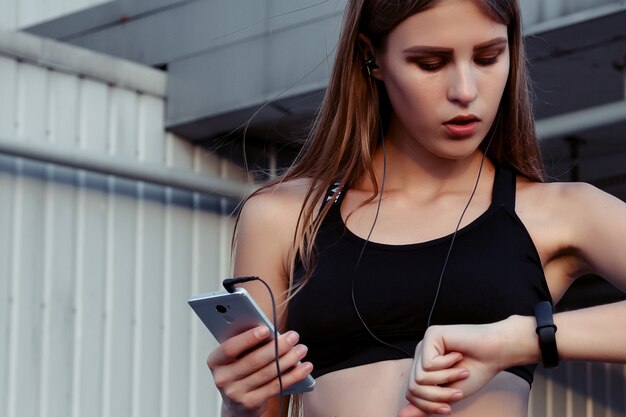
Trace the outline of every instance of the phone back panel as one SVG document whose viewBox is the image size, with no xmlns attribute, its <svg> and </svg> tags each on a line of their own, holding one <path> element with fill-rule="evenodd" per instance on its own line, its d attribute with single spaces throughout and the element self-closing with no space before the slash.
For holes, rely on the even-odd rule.
<svg viewBox="0 0 626 417">
<path fill-rule="evenodd" d="M 273 326 L 272 324 L 254 302 L 245 290 L 239 289 L 233 293 L 222 291 L 205 294 L 192 298 L 188 302 L 191 307 L 214 336 L 219 343 L 231 337 L 263 324 L 269 327 L 271 332 L 273 332 Z"/>
</svg>

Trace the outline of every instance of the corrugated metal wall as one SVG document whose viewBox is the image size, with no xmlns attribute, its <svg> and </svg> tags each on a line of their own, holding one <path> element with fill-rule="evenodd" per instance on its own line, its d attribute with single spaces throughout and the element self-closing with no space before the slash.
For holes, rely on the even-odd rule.
<svg viewBox="0 0 626 417">
<path fill-rule="evenodd" d="M 232 219 L 223 214 L 226 203 L 223 199 L 0 154 L 0 415 L 8 417 L 203 416 L 217 415 L 217 396 L 204 361 L 213 344 L 209 334 L 185 303 L 190 294 L 217 289 L 219 280 L 227 275 Z M 240 172 L 227 163 L 163 131 L 164 97 L 157 91 L 140 91 L 127 82 L 126 88 L 91 78 L 76 67 L 64 69 L 43 67 L 18 55 L 12 56 L 0 55 L 0 137 L 23 141 L 40 142 L 139 164 L 148 163 L 212 176 L 240 179 Z M 136 67 L 134 77 L 162 79 L 161 93 L 165 91 L 165 75 Z M 79 52 L 56 45 L 57 51 L 69 56 Z"/>
<path fill-rule="evenodd" d="M 538 367 L 533 385 L 529 410 L 529 417 L 626 417 L 626 366 L 619 364 L 589 363 L 579 362 L 564 362 L 557 368 L 549 370 Z"/>
<path fill-rule="evenodd" d="M 87 8 L 110 2 L 112 0 L 56 0 L 52 1 L 44 0 L 0 0 L 0 29 L 14 29 L 21 28 L 39 23 Z"/>
</svg>

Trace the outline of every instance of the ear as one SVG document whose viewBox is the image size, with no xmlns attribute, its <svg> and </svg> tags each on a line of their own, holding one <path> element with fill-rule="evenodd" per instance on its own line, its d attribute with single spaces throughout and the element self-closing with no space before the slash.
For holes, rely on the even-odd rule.
<svg viewBox="0 0 626 417">
<path fill-rule="evenodd" d="M 380 69 L 376 60 L 375 50 L 369 38 L 364 34 L 360 33 L 358 37 L 359 41 L 359 48 L 362 53 L 363 64 L 365 68 L 369 75 L 379 80 L 382 80 L 381 69 Z"/>
</svg>

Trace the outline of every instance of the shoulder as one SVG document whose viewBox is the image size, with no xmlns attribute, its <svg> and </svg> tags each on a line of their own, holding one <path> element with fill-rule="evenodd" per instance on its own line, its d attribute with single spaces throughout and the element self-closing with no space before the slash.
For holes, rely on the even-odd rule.
<svg viewBox="0 0 626 417">
<path fill-rule="evenodd" d="M 250 223 L 270 226 L 283 224 L 298 217 L 310 188 L 311 182 L 307 179 L 299 179 L 286 182 L 282 182 L 263 189 L 251 196 L 244 204 L 241 211 L 240 220 L 241 225 Z"/>
<path fill-rule="evenodd" d="M 592 185 L 585 183 L 561 182 L 540 183 L 532 181 L 518 176 L 517 189 L 520 210 L 532 210 L 543 212 L 547 215 L 557 215 L 561 218 L 575 220 L 580 217 L 588 218 L 590 214 L 601 211 L 608 206 L 622 203 L 616 198 Z"/>
<path fill-rule="evenodd" d="M 303 179 L 279 183 L 263 189 L 254 194 L 244 203 L 239 216 L 236 233 L 236 246 L 235 271 L 237 275 L 248 274 L 261 268 L 260 263 L 265 268 L 273 264 L 273 274 L 287 275 L 290 262 L 296 250 L 294 243 L 297 228 L 301 226 L 300 222 L 301 212 L 311 185 L 310 180 Z"/>
<path fill-rule="evenodd" d="M 290 267 L 295 251 L 294 238 L 302 207 L 309 190 L 310 182 L 305 180 L 298 180 L 271 185 L 256 192 L 245 202 L 241 210 L 236 228 L 235 239 L 234 276 L 257 276 L 263 279 L 272 289 L 279 304 L 284 301 L 285 292 L 289 284 Z M 271 312 L 271 306 L 265 295 L 265 289 L 256 282 L 243 285 L 266 313 Z"/>
<path fill-rule="evenodd" d="M 241 210 L 236 228 L 235 241 L 234 271 L 235 276 L 258 276 L 264 279 L 272 288 L 276 294 L 282 294 L 289 280 L 290 265 L 296 250 L 294 239 L 298 225 L 301 210 L 309 190 L 311 182 L 307 180 L 295 180 L 280 183 L 266 187 L 253 194 L 244 204 Z M 249 284 L 248 289 L 254 297 L 264 291 Z M 261 305 L 268 311 L 270 305 Z"/>
</svg>

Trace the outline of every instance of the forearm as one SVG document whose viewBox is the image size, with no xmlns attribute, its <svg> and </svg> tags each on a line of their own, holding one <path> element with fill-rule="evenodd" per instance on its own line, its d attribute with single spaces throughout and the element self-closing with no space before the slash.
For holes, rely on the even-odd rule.
<svg viewBox="0 0 626 417">
<path fill-rule="evenodd" d="M 409 380 L 407 395 L 410 404 L 402 410 L 401 416 L 416 416 L 436 412 L 443 414 L 437 410 L 447 409 L 456 401 L 451 396 L 454 390 L 460 390 L 465 399 L 477 392 L 501 371 L 516 366 L 532 364 L 541 362 L 541 357 L 535 317 L 515 315 L 495 323 L 479 325 L 457 325 L 431 326 L 416 350 L 413 373 L 414 377 Z M 559 356 L 563 360 L 597 361 L 626 363 L 626 301 L 617 303 L 555 314 L 554 321 L 557 327 L 556 339 Z M 461 354 L 462 358 L 450 364 L 443 359 L 453 353 Z"/>
<path fill-rule="evenodd" d="M 626 301 L 610 304 L 558 314 L 555 317 L 555 323 L 559 329 L 556 334 L 559 353 L 564 360 L 576 360 L 614 362 L 626 362 Z"/>
<path fill-rule="evenodd" d="M 609 362 L 626 362 L 626 301 L 610 304 L 555 314 L 554 320 L 558 329 L 556 334 L 557 346 L 559 357 L 563 360 L 598 361 Z M 514 316 L 502 322 L 502 332 L 504 346 L 501 361 L 503 369 L 510 366 L 521 365 L 540 362 L 541 360 L 535 328 L 536 324 L 534 317 Z"/>
</svg>

